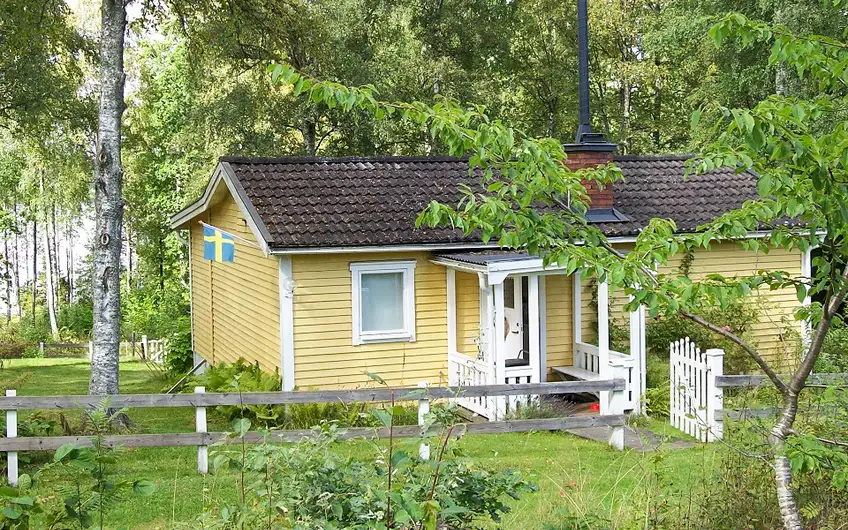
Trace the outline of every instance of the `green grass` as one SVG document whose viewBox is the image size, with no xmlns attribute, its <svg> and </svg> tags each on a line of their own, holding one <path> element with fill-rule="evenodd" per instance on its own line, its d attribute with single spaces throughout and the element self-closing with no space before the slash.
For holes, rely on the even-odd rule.
<svg viewBox="0 0 848 530">
<path fill-rule="evenodd" d="M 706 446 L 683 450 L 653 453 L 617 452 L 603 445 L 563 433 L 536 433 L 468 436 L 458 442 L 466 455 L 477 463 L 495 469 L 513 468 L 519 470 L 539 486 L 539 491 L 512 502 L 513 511 L 493 528 L 506 529 L 540 528 L 546 523 L 556 522 L 559 511 L 566 509 L 572 514 L 603 513 L 614 519 L 639 508 L 658 476 L 655 470 L 672 482 L 676 491 L 691 491 L 714 466 L 715 448 Z M 188 528 L 203 506 L 204 494 L 215 499 L 234 499 L 238 492 L 237 477 L 228 473 L 203 477 L 196 472 L 196 451 L 192 448 L 125 449 L 119 461 L 118 473 L 127 478 L 147 478 L 156 482 L 157 490 L 151 497 L 126 499 L 109 517 L 109 528 L 145 529 L 167 529 L 181 522 Z M 11 360 L 0 372 L 0 388 L 27 373 L 32 374 L 15 385 L 19 395 L 84 394 L 87 389 L 89 370 L 85 359 Z M 163 409 L 138 409 L 129 411 L 136 432 L 182 432 L 194 430 L 194 413 L 192 409 L 167 408 Z M 120 386 L 123 393 L 161 393 L 168 385 L 151 374 L 142 362 L 122 362 Z M 38 483 L 38 494 L 48 498 L 55 496 L 59 477 L 51 476 Z M 365 457 L 371 453 L 364 442 L 348 442 L 338 449 Z M 210 415 L 210 430 L 226 430 L 225 421 L 214 413 Z M 661 422 L 650 422 L 648 427 L 665 429 Z M 681 434 L 670 429 L 666 434 Z"/>
</svg>

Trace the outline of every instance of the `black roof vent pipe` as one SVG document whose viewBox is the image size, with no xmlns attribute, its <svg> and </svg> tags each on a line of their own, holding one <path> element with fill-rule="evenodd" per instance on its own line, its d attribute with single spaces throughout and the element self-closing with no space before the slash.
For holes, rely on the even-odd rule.
<svg viewBox="0 0 848 530">
<path fill-rule="evenodd" d="M 614 145 L 608 143 L 602 133 L 594 133 L 591 129 L 589 84 L 589 56 L 588 33 L 588 15 L 587 0 L 577 0 L 577 7 L 578 75 L 578 87 L 579 121 L 576 139 L 576 144 L 601 144 Z"/>
</svg>

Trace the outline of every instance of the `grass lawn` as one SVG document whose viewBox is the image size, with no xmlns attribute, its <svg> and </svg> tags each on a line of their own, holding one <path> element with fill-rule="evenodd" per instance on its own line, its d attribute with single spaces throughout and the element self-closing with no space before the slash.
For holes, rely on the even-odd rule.
<svg viewBox="0 0 848 530">
<path fill-rule="evenodd" d="M 574 515 L 585 513 L 604 513 L 611 518 L 644 502 L 659 478 L 652 470 L 662 469 L 663 481 L 671 481 L 676 492 L 692 491 L 714 467 L 715 449 L 707 445 L 685 450 L 644 453 L 614 451 L 603 445 L 563 433 L 535 433 L 468 436 L 458 442 L 468 457 L 487 467 L 518 469 L 539 486 L 539 491 L 512 502 L 513 510 L 494 528 L 505 529 L 541 528 L 546 524 L 555 524 L 563 509 Z M 237 477 L 226 473 L 202 477 L 196 471 L 196 450 L 192 448 L 126 449 L 119 460 L 119 473 L 131 479 L 147 478 L 156 482 L 157 490 L 151 497 L 127 498 L 109 517 L 109 528 L 146 529 L 167 529 L 181 522 L 187 529 L 202 507 L 203 492 L 219 500 L 237 496 Z M 85 394 L 88 382 L 88 362 L 84 359 L 54 359 L 36 360 L 20 359 L 6 362 L 0 373 L 0 387 L 13 383 L 18 395 Z M 177 432 L 194 430 L 194 413 L 192 409 L 163 408 L 129 410 L 136 432 Z M 127 361 L 121 364 L 121 392 L 126 393 L 160 393 L 168 384 L 153 377 L 143 363 Z M 46 477 L 38 484 L 38 493 L 46 497 L 54 496 L 61 477 Z M 364 454 L 368 450 L 362 442 L 346 442 L 340 450 Z M 211 430 L 226 430 L 225 421 L 213 412 L 209 417 Z M 35 471 L 25 467 L 23 472 Z"/>
</svg>

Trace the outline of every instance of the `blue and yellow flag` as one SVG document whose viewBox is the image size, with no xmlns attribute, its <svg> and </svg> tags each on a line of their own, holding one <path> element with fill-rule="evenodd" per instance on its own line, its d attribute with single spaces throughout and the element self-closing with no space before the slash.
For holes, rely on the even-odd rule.
<svg viewBox="0 0 848 530">
<path fill-rule="evenodd" d="M 234 241 L 231 235 L 216 228 L 210 226 L 204 225 L 204 259 L 213 260 L 217 262 L 234 262 Z"/>
</svg>

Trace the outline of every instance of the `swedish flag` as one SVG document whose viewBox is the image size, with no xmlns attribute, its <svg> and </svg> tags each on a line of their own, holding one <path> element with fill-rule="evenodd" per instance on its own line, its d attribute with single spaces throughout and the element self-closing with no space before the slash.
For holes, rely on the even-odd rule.
<svg viewBox="0 0 848 530">
<path fill-rule="evenodd" d="M 213 260 L 217 262 L 234 262 L 234 241 L 231 235 L 216 228 L 210 226 L 204 225 L 204 259 Z"/>
</svg>

